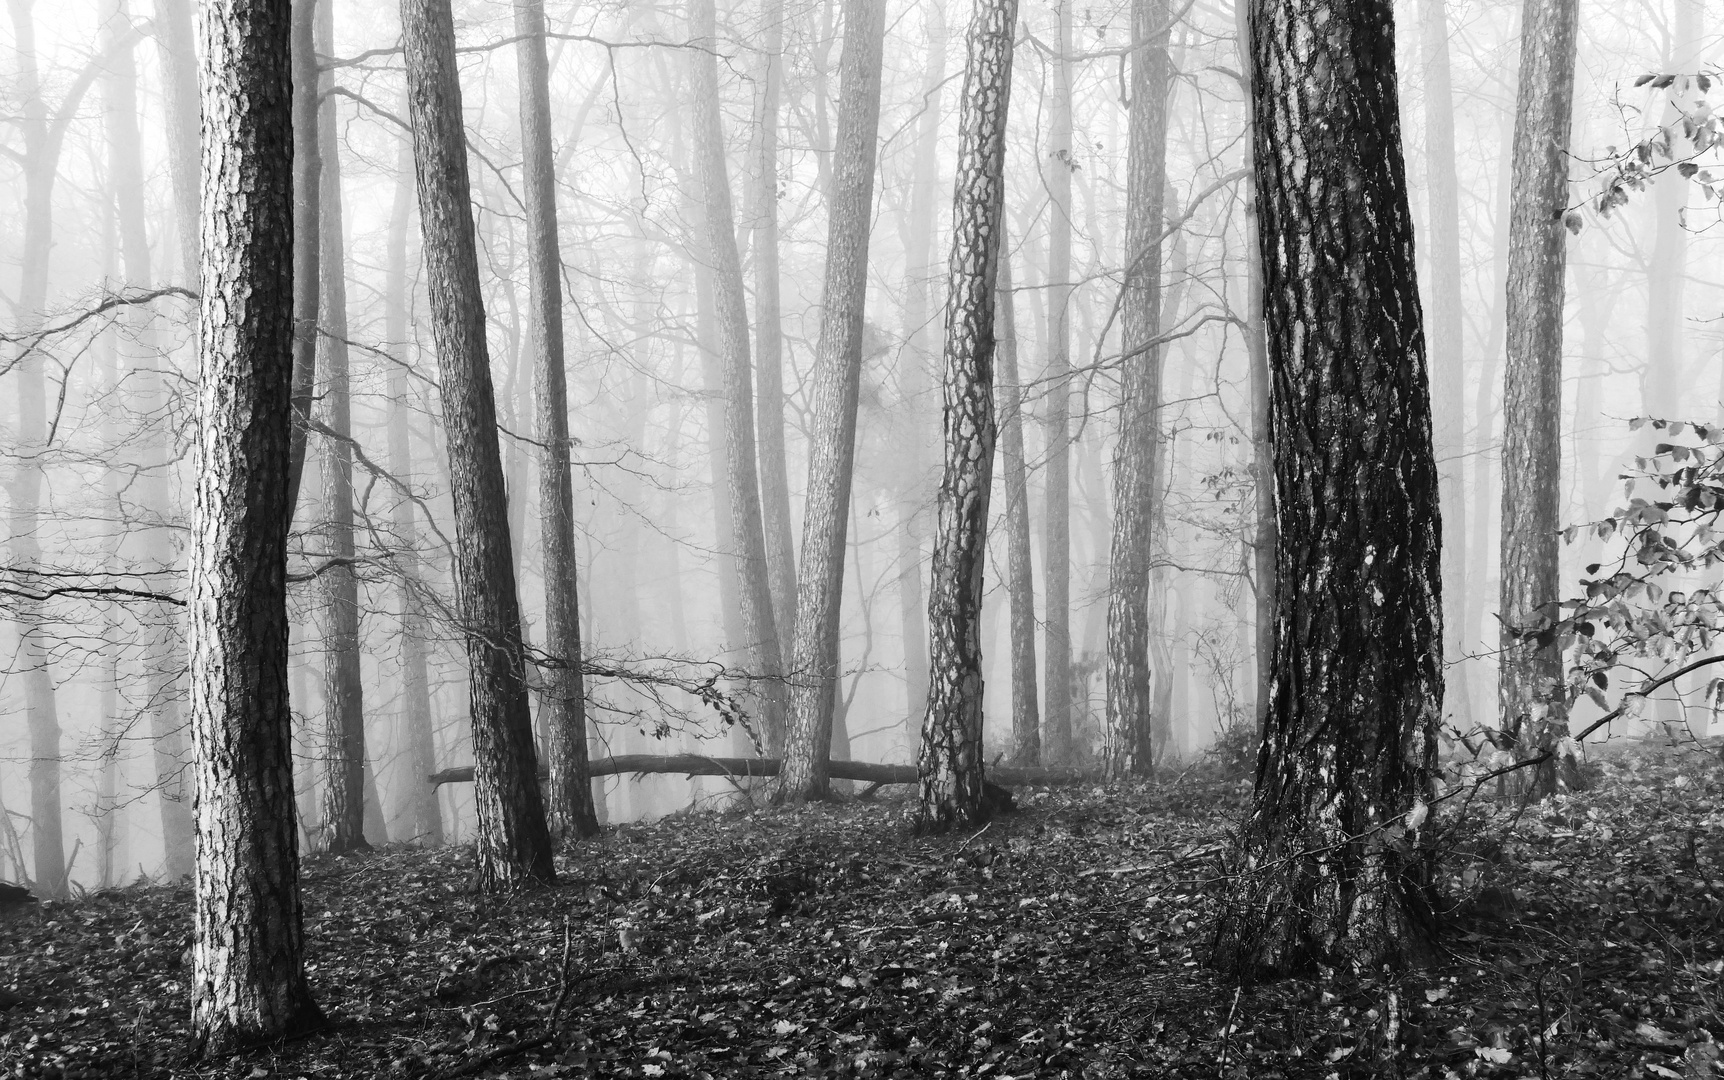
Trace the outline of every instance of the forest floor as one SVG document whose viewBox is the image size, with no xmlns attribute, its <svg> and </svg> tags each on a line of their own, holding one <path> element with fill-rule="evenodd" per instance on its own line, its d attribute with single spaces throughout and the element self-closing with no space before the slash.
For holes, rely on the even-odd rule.
<svg viewBox="0 0 1724 1080">
<path fill-rule="evenodd" d="M 1445 865 L 1453 910 L 1440 965 L 1396 977 L 1289 980 L 1237 990 L 1203 965 L 1218 843 L 1245 806 L 1245 785 L 1196 769 L 1156 786 L 1019 791 L 1019 809 L 976 834 L 933 840 L 910 837 L 898 798 L 771 811 L 690 813 L 610 831 L 565 853 L 558 886 L 496 898 L 470 892 L 471 851 L 392 849 L 363 857 L 307 859 L 304 882 L 311 985 L 333 1024 L 328 1031 L 215 1064 L 187 1060 L 189 889 L 142 886 L 49 905 L 0 925 L 0 1076 L 31 1077 L 714 1077 L 1537 1077 L 1713 1077 L 1724 1030 L 1724 773 L 1714 752 L 1647 741 L 1595 750 L 1595 788 L 1530 808 L 1480 797 L 1445 821 L 1458 840 Z"/>
</svg>

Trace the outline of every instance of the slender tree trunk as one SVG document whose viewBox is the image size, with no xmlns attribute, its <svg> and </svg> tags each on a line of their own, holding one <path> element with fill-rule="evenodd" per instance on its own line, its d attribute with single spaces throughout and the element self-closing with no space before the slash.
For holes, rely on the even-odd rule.
<svg viewBox="0 0 1724 1080">
<path fill-rule="evenodd" d="M 561 837 L 590 837 L 599 831 L 587 767 L 587 730 L 574 542 L 572 479 L 562 313 L 562 272 L 551 136 L 552 123 L 543 0 L 514 0 L 517 47 L 530 278 L 531 339 L 535 346 L 536 428 L 540 447 L 539 478 L 541 544 L 546 593 L 545 652 L 561 662 L 542 671 L 541 719 L 549 738 L 550 790 L 547 807 L 552 834 Z"/>
<path fill-rule="evenodd" d="M 754 188 L 751 209 L 755 303 L 756 422 L 760 488 L 769 579 L 781 657 L 789 648 L 794 619 L 797 584 L 785 442 L 778 205 L 780 96 L 783 79 L 785 0 L 764 0 L 754 148 Z"/>
<path fill-rule="evenodd" d="M 1449 51 L 1449 30 L 1445 0 L 1419 0 L 1420 40 L 1425 87 L 1426 166 L 1429 224 L 1426 252 L 1431 277 L 1426 290 L 1431 301 L 1428 324 L 1435 446 L 1442 499 L 1445 655 L 1451 666 L 1453 692 L 1445 696 L 1455 723 L 1470 729 L 1472 713 L 1467 674 L 1472 666 L 1459 660 L 1468 650 L 1461 634 L 1469 590 L 1468 581 L 1465 458 L 1465 371 L 1459 205 Z"/>
<path fill-rule="evenodd" d="M 1647 353 L 1641 368 L 1641 414 L 1660 418 L 1695 419 L 1691 383 L 1685 376 L 1684 320 L 1688 235 L 1683 215 L 1690 184 L 1673 170 L 1653 185 L 1652 204 L 1654 239 L 1648 273 Z M 1664 61 L 1665 72 L 1695 74 L 1701 67 L 1703 0 L 1673 0 Z M 1661 123 L 1681 128 L 1682 118 L 1674 105 L 1666 105 Z"/>
<path fill-rule="evenodd" d="M 334 80 L 326 71 L 319 80 L 320 114 L 317 125 L 320 161 L 318 203 L 321 300 L 319 342 L 323 373 L 322 414 L 328 432 L 321 440 L 324 552 L 331 565 L 320 576 L 324 606 L 323 672 L 326 727 L 323 752 L 325 849 L 335 855 L 370 849 L 365 833 L 366 739 L 360 652 L 360 616 L 357 574 L 355 568 L 353 458 L 344 229 L 336 99 L 327 93 Z M 316 20 L 317 52 L 333 53 L 333 0 L 321 0 Z"/>
<path fill-rule="evenodd" d="M 827 767 L 831 743 L 845 549 L 851 498 L 881 87 L 885 3 L 881 0 L 845 0 L 840 96 L 821 323 L 810 390 L 812 410 L 811 449 L 804 515 L 789 717 L 782 768 L 773 797 L 780 801 L 824 798 L 828 793 Z"/>
<path fill-rule="evenodd" d="M 782 746 L 786 695 L 783 660 L 773 608 L 757 469 L 753 393 L 745 293 L 735 231 L 719 108 L 717 57 L 710 51 L 691 52 L 695 170 L 703 191 L 705 233 L 713 277 L 716 324 L 723 371 L 726 473 L 732 530 L 729 541 L 738 569 L 742 618 L 751 671 L 758 676 L 762 719 L 769 750 Z M 702 41 L 716 42 L 714 0 L 691 0 L 690 16 L 693 35 Z"/>
<path fill-rule="evenodd" d="M 402 0 L 402 17 L 410 117 L 413 130 L 424 259 L 438 360 L 456 526 L 455 578 L 468 656 L 478 821 L 478 878 L 483 888 L 501 889 L 528 879 L 553 880 L 552 846 L 537 776 L 519 606 L 513 563 L 472 216 L 450 0 Z"/>
<path fill-rule="evenodd" d="M 333 0 L 292 0 L 294 184 L 294 357 L 293 390 L 294 424 L 288 476 L 290 507 L 297 508 L 316 386 L 318 345 L 317 322 L 321 298 L 320 273 L 322 144 L 318 134 L 320 77 L 317 69 L 316 28 L 318 5 Z"/>
<path fill-rule="evenodd" d="M 427 658 L 427 639 L 421 592 L 417 518 L 414 500 L 398 492 L 391 520 L 400 549 L 397 558 L 399 581 L 398 599 L 403 743 L 407 759 L 410 836 L 425 846 L 442 846 L 445 828 L 436 789 L 422 780 L 436 769 L 435 737 Z M 401 485 L 412 485 L 416 476 L 409 429 L 411 415 L 407 352 L 409 327 L 408 240 L 414 208 L 411 135 L 403 135 L 397 156 L 397 176 L 388 232 L 385 320 L 386 346 L 392 353 L 387 369 L 389 468 Z"/>
<path fill-rule="evenodd" d="M 1014 297 L 1009 252 L 1002 224 L 996 306 L 996 393 L 1000 447 L 1005 483 L 1005 521 L 1007 536 L 1007 581 L 1010 600 L 1010 649 L 1012 700 L 1012 763 L 1024 767 L 1041 765 L 1041 741 L 1037 689 L 1033 565 L 1023 430 L 1024 392 L 1020 382 Z"/>
<path fill-rule="evenodd" d="M 1505 368 L 1503 453 L 1500 702 L 1503 721 L 1527 746 L 1551 747 L 1567 733 L 1561 652 L 1552 635 L 1541 643 L 1539 635 L 1560 618 L 1559 535 L 1561 528 L 1561 364 L 1566 232 L 1562 219 L 1568 196 L 1567 149 L 1571 121 L 1578 11 L 1577 0 L 1527 0 L 1523 8 L 1522 53 L 1516 123 L 1507 302 L 1507 363 Z M 1556 773 L 1553 761 L 1540 769 L 1535 785 L 1540 795 L 1554 792 Z"/>
<path fill-rule="evenodd" d="M 325 1023 L 304 976 L 287 675 L 286 542 L 292 509 L 287 497 L 291 418 L 293 185 L 289 10 L 287 0 L 213 0 L 200 6 L 202 112 L 206 131 L 202 169 L 201 295 L 196 504 L 193 519 L 189 609 L 197 855 L 191 988 L 193 1036 L 203 1053 L 219 1053 L 321 1027 Z"/>
<path fill-rule="evenodd" d="M 198 255 L 200 106 L 191 0 L 154 0 L 154 32 L 161 61 L 170 179 L 180 255 L 180 281 L 189 287 L 198 282 Z"/>
<path fill-rule="evenodd" d="M 1114 515 L 1108 588 L 1106 686 L 1106 773 L 1114 779 L 1153 773 L 1149 587 L 1156 497 L 1154 460 L 1157 446 L 1161 390 L 1161 348 L 1152 342 L 1160 332 L 1161 252 L 1166 181 L 1166 108 L 1170 70 L 1167 48 L 1168 0 L 1134 0 L 1132 11 L 1132 62 L 1122 325 L 1121 421 L 1113 475 Z"/>
<path fill-rule="evenodd" d="M 1440 521 L 1421 321 L 1396 98 L 1392 7 L 1388 0 L 1251 0 L 1254 166 L 1261 218 L 1280 524 L 1272 697 L 1252 810 L 1242 835 L 1243 865 L 1218 927 L 1214 960 L 1223 970 L 1248 978 L 1327 965 L 1371 973 L 1430 955 L 1435 849 L 1422 825 L 1433 784 L 1442 695 Z"/>
<path fill-rule="evenodd" d="M 918 761 L 919 801 L 916 821 L 919 831 L 940 832 L 971 825 L 985 817 L 980 619 L 995 426 L 992 397 L 996 294 L 1004 186 L 1004 161 L 1017 0 L 978 0 L 968 32 L 965 77 L 962 88 L 945 329 L 943 389 L 945 465 L 937 500 L 937 526 L 929 600 L 931 684 Z"/>
<path fill-rule="evenodd" d="M 1070 456 L 1069 351 L 1071 298 L 1072 174 L 1074 168 L 1071 107 L 1072 0 L 1056 0 L 1058 56 L 1052 60 L 1053 87 L 1048 150 L 1042 164 L 1050 202 L 1048 213 L 1047 343 L 1045 440 L 1044 559 L 1045 576 L 1044 685 L 1044 756 L 1054 764 L 1069 761 L 1075 750 L 1072 710 L 1070 610 Z"/>
</svg>

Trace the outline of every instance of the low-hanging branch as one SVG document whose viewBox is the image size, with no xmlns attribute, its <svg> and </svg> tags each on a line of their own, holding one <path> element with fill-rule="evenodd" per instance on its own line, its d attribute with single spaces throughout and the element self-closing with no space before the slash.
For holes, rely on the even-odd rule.
<svg viewBox="0 0 1724 1080">
<path fill-rule="evenodd" d="M 780 761 L 774 758 L 721 758 L 690 754 L 668 755 L 642 755 L 600 757 L 589 764 L 589 773 L 593 776 L 630 774 L 663 774 L 696 776 L 771 777 L 779 773 Z M 917 767 L 905 764 L 885 764 L 834 760 L 828 765 L 831 778 L 878 784 L 910 784 L 918 781 Z M 1029 768 L 1000 766 L 987 769 L 987 779 L 1004 786 L 1076 784 L 1094 778 L 1081 770 L 1062 768 Z M 471 782 L 474 778 L 473 766 L 461 766 L 429 774 L 428 779 L 432 785 Z"/>
</svg>

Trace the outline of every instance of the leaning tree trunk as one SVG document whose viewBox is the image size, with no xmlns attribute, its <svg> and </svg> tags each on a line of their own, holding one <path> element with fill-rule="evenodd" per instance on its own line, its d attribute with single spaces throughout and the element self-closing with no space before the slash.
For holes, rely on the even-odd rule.
<svg viewBox="0 0 1724 1080">
<path fill-rule="evenodd" d="M 317 5 L 333 0 L 292 0 L 292 25 L 294 176 L 294 347 L 293 402 L 295 420 L 288 476 L 290 507 L 297 507 L 316 385 L 317 321 L 321 297 L 320 274 L 322 144 L 318 135 L 320 82 L 316 54 Z"/>
<path fill-rule="evenodd" d="M 164 100 L 169 171 L 180 258 L 180 281 L 191 288 L 198 281 L 198 252 L 200 108 L 191 0 L 155 0 L 153 26 L 162 65 L 162 91 Z"/>
<path fill-rule="evenodd" d="M 1106 774 L 1113 779 L 1153 773 L 1149 590 L 1156 497 L 1155 466 L 1161 391 L 1161 348 L 1154 342 L 1160 330 L 1161 252 L 1166 176 L 1166 105 L 1171 65 L 1166 47 L 1169 28 L 1167 0 L 1134 0 L 1132 11 L 1133 48 L 1129 129 L 1124 285 L 1122 302 L 1121 417 L 1113 480 L 1114 518 L 1109 568 L 1106 679 Z"/>
<path fill-rule="evenodd" d="M 1017 0 L 978 0 L 967 36 L 966 70 L 961 99 L 945 334 L 943 386 L 945 464 L 937 499 L 937 526 L 929 599 L 931 685 L 918 762 L 919 798 L 916 821 L 919 831 L 940 832 L 971 825 L 984 818 L 983 687 L 980 624 L 995 424 L 992 399 L 995 304 L 1004 186 L 1004 160 Z"/>
<path fill-rule="evenodd" d="M 1571 124 L 1578 0 L 1527 0 L 1523 8 L 1521 66 L 1514 145 L 1507 297 L 1507 361 L 1505 367 L 1500 609 L 1502 622 L 1499 697 L 1503 724 L 1521 734 L 1521 745 L 1549 749 L 1568 734 L 1561 651 L 1549 629 L 1560 617 L 1559 534 L 1561 527 L 1561 362 L 1566 230 L 1563 217 L 1568 195 L 1567 148 Z M 1540 795 L 1554 792 L 1556 763 L 1549 760 L 1534 780 Z"/>
<path fill-rule="evenodd" d="M 1252 811 L 1242 834 L 1243 862 L 1218 926 L 1216 964 L 1245 978 L 1329 965 L 1371 973 L 1429 955 L 1435 849 L 1424 821 L 1432 791 L 1442 692 L 1438 492 L 1410 216 L 1402 164 L 1390 0 L 1251 0 L 1253 133 L 1273 389 L 1272 428 L 1280 518 L 1272 692 Z"/>
<path fill-rule="evenodd" d="M 725 467 L 732 532 L 730 540 L 739 577 L 741 614 L 752 673 L 759 677 L 762 721 L 769 750 L 782 745 L 786 696 L 782 651 L 773 608 L 757 469 L 752 379 L 744 281 L 736 241 L 731 197 L 719 110 L 717 58 L 710 50 L 692 52 L 693 124 L 693 158 L 704 198 L 705 235 L 711 266 L 725 406 Z M 690 15 L 693 36 L 708 43 L 716 41 L 714 0 L 692 0 Z"/>
<path fill-rule="evenodd" d="M 1002 225 L 996 298 L 996 395 L 1005 500 L 1004 514 L 1007 537 L 1007 580 L 1010 608 L 1010 654 L 1012 697 L 1012 764 L 1019 766 L 1037 766 L 1041 760 L 1041 739 L 1037 693 L 1033 568 L 1023 428 L 1024 391 L 1020 381 L 1014 297 L 1009 252 Z"/>
<path fill-rule="evenodd" d="M 325 552 L 330 565 L 320 575 L 323 597 L 325 737 L 322 745 L 324 850 L 337 855 L 370 848 L 365 834 L 366 740 L 360 653 L 360 616 L 358 578 L 355 568 L 353 461 L 344 231 L 340 164 L 338 155 L 336 99 L 327 92 L 333 80 L 327 72 L 320 79 L 319 154 L 319 245 L 321 297 L 319 342 L 324 378 L 322 403 L 325 431 L 321 449 Z M 322 0 L 317 16 L 316 39 L 322 52 L 333 51 L 333 0 Z"/>
<path fill-rule="evenodd" d="M 450 0 L 403 0 L 401 9 L 410 118 L 414 139 L 422 240 L 434 341 L 437 349 L 456 529 L 454 568 L 468 661 L 476 787 L 478 875 L 482 888 L 501 889 L 529 879 L 554 880 L 552 846 L 537 775 L 518 596 L 513 563 L 474 233 Z"/>
<path fill-rule="evenodd" d="M 562 271 L 556 202 L 543 0 L 514 0 L 518 59 L 530 297 L 531 339 L 536 350 L 535 368 L 542 558 L 546 592 L 545 651 L 553 661 L 542 670 L 541 723 L 548 736 L 549 775 L 548 820 L 554 836 L 591 837 L 599 830 L 587 768 L 587 730 L 574 541 L 572 478 L 562 314 Z"/>
<path fill-rule="evenodd" d="M 191 999 L 194 1040 L 205 1053 L 217 1053 L 310 1030 L 325 1022 L 305 980 L 291 749 L 286 592 L 293 313 L 292 123 L 288 0 L 210 0 L 200 6 L 202 112 L 204 119 L 198 420 L 189 607 L 197 849 Z"/>
<path fill-rule="evenodd" d="M 773 798 L 796 801 L 826 797 L 838 668 L 838 640 L 852 483 L 881 87 L 885 3 L 881 0 L 845 0 L 840 94 L 820 335 L 816 346 L 811 388 L 811 448 L 803 522 L 797 612 L 792 659 L 791 699 L 781 775 Z"/>
</svg>

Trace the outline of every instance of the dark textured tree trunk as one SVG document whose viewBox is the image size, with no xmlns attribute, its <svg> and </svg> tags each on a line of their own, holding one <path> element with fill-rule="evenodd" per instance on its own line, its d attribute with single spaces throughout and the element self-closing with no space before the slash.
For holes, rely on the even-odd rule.
<svg viewBox="0 0 1724 1080">
<path fill-rule="evenodd" d="M 322 414 L 328 433 L 321 441 L 324 555 L 332 564 L 320 576 L 323 598 L 325 732 L 323 742 L 323 847 L 333 854 L 369 849 L 365 828 L 367 756 L 360 650 L 360 617 L 358 579 L 355 569 L 353 458 L 343 202 L 337 140 L 336 99 L 327 92 L 333 78 L 325 72 L 319 80 L 320 114 L 316 129 L 319 142 L 319 279 L 321 290 L 319 345 L 323 371 Z M 320 54 L 333 53 L 333 0 L 320 0 L 315 37 Z"/>
<path fill-rule="evenodd" d="M 1567 231 L 1562 220 L 1568 197 L 1567 148 L 1571 123 L 1578 12 L 1577 0 L 1525 0 L 1522 19 L 1522 49 L 1513 160 L 1507 305 L 1507 359 L 1504 375 L 1500 607 L 1502 622 L 1499 693 L 1502 723 L 1520 732 L 1523 744 L 1550 748 L 1567 733 L 1561 650 L 1551 635 L 1539 635 L 1560 617 L 1559 545 L 1560 517 L 1562 318 Z M 1556 770 L 1552 761 L 1539 769 L 1535 785 L 1541 795 L 1554 791 Z"/>
<path fill-rule="evenodd" d="M 1042 163 L 1049 196 L 1048 221 L 1047 336 L 1043 543 L 1045 589 L 1043 751 L 1047 760 L 1057 764 L 1070 760 L 1075 750 L 1072 710 L 1070 609 L 1070 340 L 1072 201 L 1073 148 L 1072 143 L 1072 31 L 1071 0 L 1056 0 L 1058 56 L 1050 60 L 1053 85 L 1048 150 Z"/>
<path fill-rule="evenodd" d="M 1037 689 L 1034 594 L 1028 493 L 1023 432 L 1023 388 L 1020 381 L 1014 297 L 1009 255 L 1002 224 L 996 306 L 996 406 L 1004 482 L 1008 593 L 1010 600 L 1010 650 L 1012 701 L 1012 764 L 1035 767 L 1042 760 Z"/>
<path fill-rule="evenodd" d="M 1167 0 L 1134 0 L 1132 11 L 1132 61 L 1122 322 L 1121 420 L 1113 476 L 1114 521 L 1109 566 L 1107 621 L 1105 774 L 1114 779 L 1153 773 L 1149 587 L 1156 499 L 1155 471 L 1161 391 L 1161 348 L 1153 343 L 1160 330 L 1163 219 L 1166 181 L 1166 108 L 1170 73 Z"/>
<path fill-rule="evenodd" d="M 513 564 L 475 244 L 450 0 L 403 0 L 401 9 L 410 119 L 413 128 L 423 253 L 438 360 L 456 527 L 455 577 L 468 661 L 476 783 L 478 878 L 483 888 L 500 889 L 531 879 L 553 880 L 552 846 L 536 770 L 519 605 Z"/>
<path fill-rule="evenodd" d="M 316 30 L 318 5 L 333 0 L 292 0 L 294 180 L 294 356 L 293 389 L 294 424 L 288 475 L 290 508 L 297 507 L 307 447 L 307 438 L 316 388 L 318 344 L 317 322 L 321 298 L 320 275 L 322 143 L 318 135 L 320 78 L 317 67 Z"/>
<path fill-rule="evenodd" d="M 1214 961 L 1246 979 L 1329 964 L 1372 973 L 1430 955 L 1435 851 L 1423 821 L 1432 790 L 1442 692 L 1439 512 L 1423 342 L 1396 96 L 1392 8 L 1388 0 L 1252 0 L 1254 168 L 1261 216 L 1280 526 L 1272 696 L 1251 814 L 1242 835 L 1244 861 L 1219 923 Z"/>
<path fill-rule="evenodd" d="M 430 847 L 443 845 L 444 825 L 435 787 L 419 783 L 420 770 L 436 770 L 435 736 L 429 682 L 426 627 L 421 598 L 417 518 L 414 500 L 398 492 L 391 519 L 400 549 L 397 559 L 399 582 L 398 598 L 403 742 L 407 758 L 410 839 Z M 385 339 L 391 354 L 387 367 L 389 469 L 402 484 L 413 484 L 415 473 L 409 426 L 411 413 L 407 353 L 409 330 L 408 238 L 414 209 L 411 135 L 404 135 L 397 156 L 397 179 L 388 232 L 385 301 Z"/>
<path fill-rule="evenodd" d="M 529 250 L 531 338 L 535 348 L 536 431 L 539 442 L 540 531 L 546 595 L 545 652 L 557 662 L 542 669 L 541 722 L 548 736 L 550 789 L 546 807 L 552 833 L 559 837 L 588 837 L 599 832 L 587 767 L 587 731 L 575 553 L 571 457 L 573 443 L 569 431 L 562 311 L 562 273 L 551 134 L 552 123 L 543 0 L 514 0 L 524 170 L 523 189 Z"/>
<path fill-rule="evenodd" d="M 180 256 L 180 281 L 191 288 L 198 282 L 198 255 L 200 107 L 191 0 L 154 0 L 154 32 L 163 69 L 162 82 L 165 102 L 169 169 Z"/>
<path fill-rule="evenodd" d="M 812 369 L 810 459 L 804 510 L 789 716 L 783 756 L 785 765 L 773 794 L 776 801 L 824 798 L 828 793 L 827 765 L 831 747 L 845 553 L 851 497 L 881 88 L 884 17 L 884 0 L 845 0 L 840 93 L 820 331 Z"/>
<path fill-rule="evenodd" d="M 995 426 L 992 397 L 996 293 L 1004 185 L 1004 160 L 1017 0 L 978 0 L 968 32 L 965 76 L 961 96 L 945 331 L 943 386 L 945 464 L 937 501 L 937 526 L 929 595 L 930 691 L 918 760 L 919 794 L 917 830 L 935 833 L 972 825 L 985 818 L 980 620 Z"/>
<path fill-rule="evenodd" d="M 727 542 L 737 566 L 740 605 L 745 639 L 741 643 L 748 651 L 750 671 L 762 680 L 757 687 L 768 748 L 782 746 L 786 697 L 783 657 L 772 602 L 757 467 L 750 348 L 743 274 L 738 251 L 719 109 L 717 58 L 711 51 L 691 52 L 693 101 L 693 157 L 703 196 L 705 237 L 714 290 L 714 309 L 725 399 L 725 469 L 732 531 Z M 714 0 L 691 0 L 691 33 L 700 40 L 716 42 Z"/>
<path fill-rule="evenodd" d="M 1427 320 L 1433 402 L 1434 438 L 1442 495 L 1445 655 L 1450 664 L 1452 691 L 1444 698 L 1456 725 L 1470 729 L 1472 712 L 1467 676 L 1472 665 L 1461 660 L 1468 650 L 1462 636 L 1468 593 L 1467 531 L 1464 429 L 1465 425 L 1465 385 L 1459 202 L 1449 52 L 1449 28 L 1445 0 L 1420 0 L 1420 44 L 1424 79 L 1425 155 L 1429 224 L 1426 254 L 1430 276 L 1426 290 L 1431 302 Z"/>
<path fill-rule="evenodd" d="M 212 0 L 200 6 L 202 112 L 207 133 L 202 166 L 201 294 L 196 503 L 192 522 L 189 606 L 197 851 L 191 986 L 193 1036 L 202 1051 L 215 1054 L 321 1027 L 324 1021 L 305 981 L 287 676 L 286 541 L 291 514 L 287 491 L 291 423 L 293 195 L 289 6 L 286 0 Z"/>
</svg>

